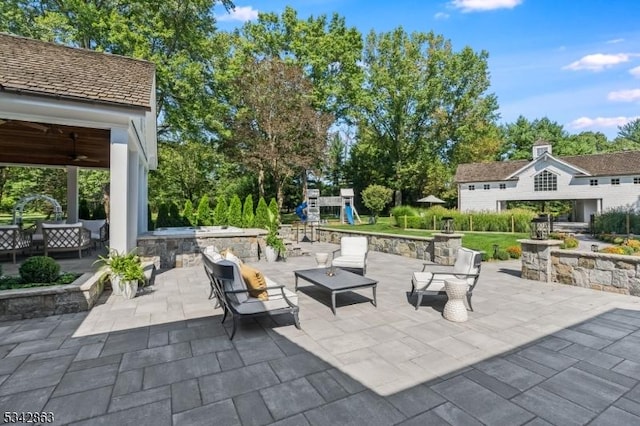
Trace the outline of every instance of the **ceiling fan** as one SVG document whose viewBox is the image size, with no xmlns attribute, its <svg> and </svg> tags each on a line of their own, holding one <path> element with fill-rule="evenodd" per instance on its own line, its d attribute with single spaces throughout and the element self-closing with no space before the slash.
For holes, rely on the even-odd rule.
<svg viewBox="0 0 640 426">
<path fill-rule="evenodd" d="M 82 162 L 80 161 L 89 162 L 98 162 L 99 160 L 89 158 L 88 156 L 80 154 L 77 153 L 77 143 L 78 135 L 76 132 L 72 132 L 68 135 L 73 142 L 73 151 L 71 155 L 70 156 L 71 160 L 75 162 Z"/>
</svg>

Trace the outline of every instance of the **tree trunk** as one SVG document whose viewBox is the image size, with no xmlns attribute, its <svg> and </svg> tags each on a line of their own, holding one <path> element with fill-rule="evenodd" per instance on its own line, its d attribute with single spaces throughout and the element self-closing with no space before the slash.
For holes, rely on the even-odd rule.
<svg viewBox="0 0 640 426">
<path fill-rule="evenodd" d="M 308 192 L 307 171 L 305 168 L 302 173 L 301 180 L 303 185 L 302 192 L 302 202 L 306 201 L 307 200 Z"/>
<path fill-rule="evenodd" d="M 399 189 L 395 191 L 395 199 L 394 204 L 395 206 L 399 206 L 402 205 L 402 190 Z"/>
<path fill-rule="evenodd" d="M 264 189 L 264 182 L 265 178 L 264 171 L 261 167 L 258 170 L 258 181 L 259 197 L 264 197 L 265 192 Z"/>
<path fill-rule="evenodd" d="M 279 212 L 282 211 L 283 201 L 284 196 L 283 194 L 283 190 L 284 182 L 278 180 L 276 183 L 277 187 L 277 191 L 276 198 L 277 203 Z"/>
</svg>

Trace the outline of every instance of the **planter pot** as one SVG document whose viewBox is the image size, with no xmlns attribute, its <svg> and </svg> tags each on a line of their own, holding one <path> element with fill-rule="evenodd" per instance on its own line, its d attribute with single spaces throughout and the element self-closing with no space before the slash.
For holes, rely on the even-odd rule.
<svg viewBox="0 0 640 426">
<path fill-rule="evenodd" d="M 111 286 L 113 295 L 122 295 L 121 277 L 120 275 L 112 274 L 110 277 Z"/>
<path fill-rule="evenodd" d="M 131 299 L 135 297 L 138 289 L 138 280 L 133 280 L 129 281 L 121 281 L 120 285 L 122 290 L 122 296 L 127 299 Z"/>
<path fill-rule="evenodd" d="M 267 262 L 274 262 L 277 260 L 278 256 L 278 251 L 274 249 L 274 248 L 270 246 L 266 246 L 265 253 L 265 255 Z"/>
</svg>

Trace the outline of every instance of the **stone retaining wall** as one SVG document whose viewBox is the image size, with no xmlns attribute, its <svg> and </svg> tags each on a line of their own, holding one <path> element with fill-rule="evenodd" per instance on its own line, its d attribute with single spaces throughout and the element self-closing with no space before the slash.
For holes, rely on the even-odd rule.
<svg viewBox="0 0 640 426">
<path fill-rule="evenodd" d="M 636 296 L 640 296 L 640 257 L 634 256 L 566 250 L 551 250 L 551 281 L 594 289 Z"/>
<path fill-rule="evenodd" d="M 549 282 L 555 282 L 582 287 L 636 296 L 640 296 L 640 257 L 576 250 L 566 250 L 557 248 L 563 242 L 554 240 L 521 240 L 522 249 L 521 272 L 522 278 Z"/>
<path fill-rule="evenodd" d="M 241 259 L 252 262 L 259 260 L 261 251 L 260 246 L 264 247 L 264 236 L 267 230 L 251 229 L 246 229 L 243 234 L 228 234 L 195 236 L 191 235 L 157 236 L 146 234 L 137 238 L 137 252 L 141 258 L 152 261 L 158 269 L 166 269 L 176 267 L 187 267 L 201 264 L 201 253 L 206 247 L 213 246 L 219 251 L 229 248 Z"/>
<path fill-rule="evenodd" d="M 84 274 L 71 284 L 0 291 L 0 321 L 15 320 L 86 311 L 93 307 L 104 290 L 104 284 L 100 280 L 101 272 Z"/>
<path fill-rule="evenodd" d="M 318 227 L 316 233 L 318 241 L 339 244 L 342 236 L 366 236 L 369 240 L 369 250 L 393 254 L 430 261 L 434 258 L 434 238 L 430 237 L 414 237 L 406 236 L 353 231 L 347 230 L 339 230 L 328 228 Z"/>
</svg>

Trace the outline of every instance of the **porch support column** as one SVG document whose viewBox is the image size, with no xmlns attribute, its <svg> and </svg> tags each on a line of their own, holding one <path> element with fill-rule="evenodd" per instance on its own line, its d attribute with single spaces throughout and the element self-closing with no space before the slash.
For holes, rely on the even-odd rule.
<svg viewBox="0 0 640 426">
<path fill-rule="evenodd" d="M 127 239 L 127 247 L 130 249 L 137 246 L 138 225 L 139 203 L 139 183 L 138 179 L 139 175 L 139 157 L 137 152 L 133 151 L 134 152 L 129 152 L 128 165 L 129 182 L 128 187 L 128 209 L 127 222 L 128 226 Z"/>
<path fill-rule="evenodd" d="M 148 210 L 148 170 L 142 162 L 140 162 L 139 167 L 138 177 L 139 181 L 138 198 L 139 211 L 138 218 L 138 234 L 143 233 L 148 231 L 148 222 L 147 218 Z"/>
<path fill-rule="evenodd" d="M 128 231 L 128 213 L 129 207 L 128 187 L 130 176 L 128 172 L 129 159 L 128 142 L 128 134 L 127 129 L 121 128 L 112 128 L 110 140 L 110 230 L 110 247 L 120 252 L 129 251 L 132 247 L 129 246 L 127 237 Z"/>
<path fill-rule="evenodd" d="M 78 184 L 79 170 L 78 166 L 66 166 L 67 174 L 67 223 L 76 223 L 79 219 L 79 214 L 78 210 L 79 206 L 78 200 L 79 188 Z"/>
</svg>

